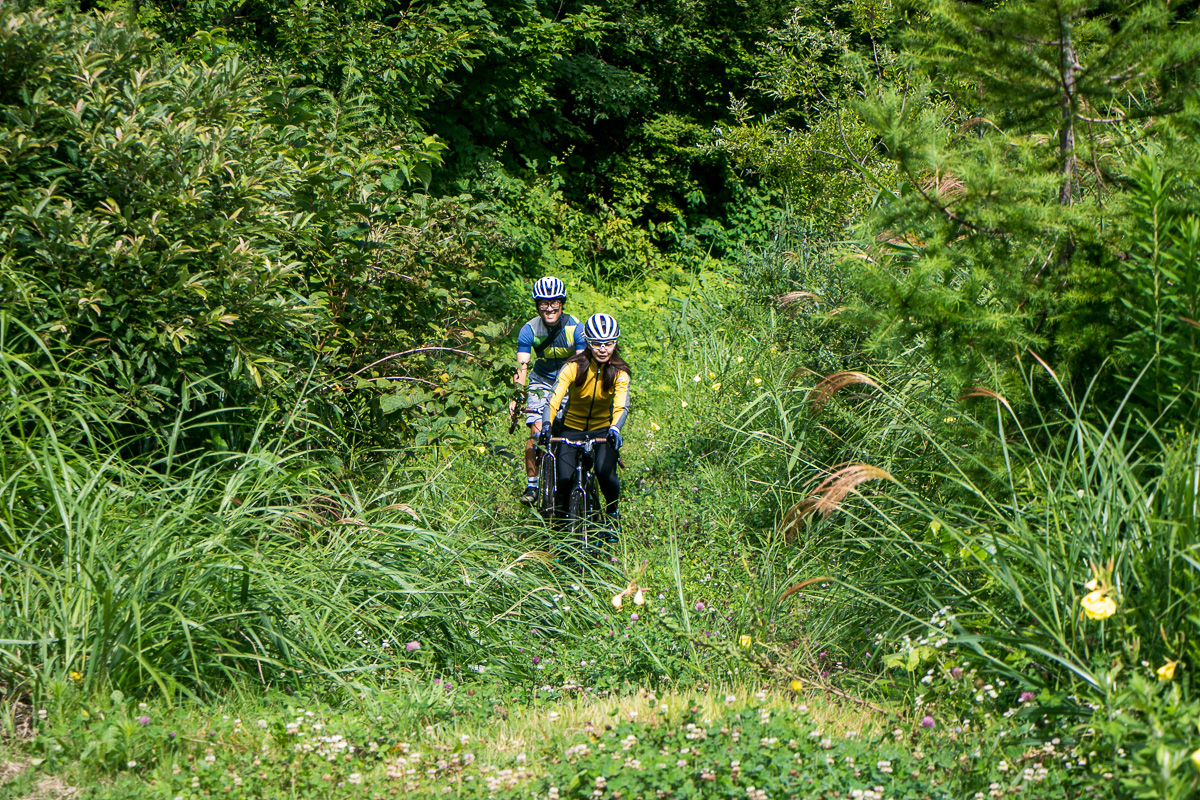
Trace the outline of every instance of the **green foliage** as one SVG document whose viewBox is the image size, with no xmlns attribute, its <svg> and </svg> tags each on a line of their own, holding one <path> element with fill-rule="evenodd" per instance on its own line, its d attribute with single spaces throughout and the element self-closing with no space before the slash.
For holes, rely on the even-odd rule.
<svg viewBox="0 0 1200 800">
<path fill-rule="evenodd" d="M 731 97 L 732 124 L 721 127 L 717 147 L 728 154 L 741 169 L 760 176 L 787 198 L 788 210 L 828 236 L 839 237 L 866 212 L 880 189 L 895 183 L 895 170 L 877 151 L 877 136 L 853 110 L 853 103 L 872 79 L 903 85 L 907 81 L 890 41 L 903 26 L 903 16 L 887 2 L 828 3 L 810 2 L 797 5 L 778 27 L 772 27 L 755 53 L 756 73 L 747 98 Z"/>
<path fill-rule="evenodd" d="M 920 344 L 965 385 L 990 372 L 1014 369 L 1014 357 L 1034 349 L 1071 380 L 1095 370 L 1112 351 L 1112 289 L 1121 274 L 1121 233 L 1140 213 L 1121 202 L 1121 185 L 1130 177 L 1124 166 L 1136 140 L 1149 135 L 1167 150 L 1177 146 L 1163 121 L 1181 110 L 1200 54 L 1191 25 L 1162 3 L 1146 2 L 1116 12 L 1094 3 L 1061 4 L 1036 2 L 990 7 L 940 1 L 920 7 L 929 19 L 907 34 L 902 62 L 915 76 L 928 75 L 929 85 L 919 90 L 882 85 L 855 107 L 898 171 L 898 184 L 882 180 L 880 202 L 861 232 L 867 257 L 862 268 L 865 301 L 849 319 L 871 327 L 877 343 Z"/>
<path fill-rule="evenodd" d="M 774 362 L 774 379 L 747 382 L 742 362 L 727 358 L 721 381 L 737 401 L 709 411 L 725 433 L 712 434 L 750 482 L 771 492 L 758 498 L 775 519 L 760 555 L 769 562 L 754 578 L 767 619 L 784 614 L 797 590 L 806 610 L 802 650 L 830 649 L 839 667 L 773 658 L 804 675 L 816 668 L 837 677 L 844 668 L 889 676 L 877 689 L 893 697 L 908 696 L 922 712 L 989 726 L 994 702 L 1016 709 L 1017 719 L 1063 718 L 1081 738 L 1101 729 L 1102 770 L 1121 775 L 1132 796 L 1181 797 L 1194 790 L 1196 775 L 1187 758 L 1194 746 L 1193 676 L 1183 667 L 1196 656 L 1195 581 L 1197 440 L 1189 428 L 1143 419 L 1128 401 L 1106 409 L 1101 391 L 1076 401 L 1051 372 L 1037 382 L 1030 376 L 1022 394 L 1035 400 L 1016 406 L 991 389 L 979 388 L 956 400 L 942 387 L 935 367 L 916 353 L 901 361 L 879 362 L 869 375 L 851 372 L 805 377 L 805 364 L 821 365 L 821 352 L 803 349 L 802 341 Z M 764 651 L 794 647 L 795 630 L 757 623 Z M 1099 595 L 1113 600 L 1112 617 L 1098 620 L 1085 612 Z M 804 581 L 825 575 L 833 585 L 818 589 Z M 1149 359 L 1140 378 L 1148 381 L 1156 366 Z M 801 279 L 819 278 L 820 269 L 809 267 Z M 1184 395 L 1175 401 L 1186 408 L 1195 400 Z"/>
<path fill-rule="evenodd" d="M 127 418 L 158 425 L 182 410 L 226 404 L 258 406 L 268 397 L 292 397 L 305 381 L 338 387 L 377 360 L 420 345 L 472 342 L 475 359 L 492 360 L 486 340 L 501 333 L 481 317 L 488 304 L 503 303 L 510 274 L 488 269 L 479 254 L 490 236 L 482 209 L 468 198 L 431 199 L 415 189 L 428 183 L 445 147 L 432 138 L 412 139 L 374 124 L 378 112 L 360 96 L 342 101 L 288 78 L 267 82 L 237 55 L 218 56 L 209 63 L 157 57 L 151 40 L 108 18 L 57 16 L 5 6 L 3 39 L 6 123 L 3 133 L 2 303 L 82 372 L 120 391 Z M 354 429 L 356 413 L 379 425 L 378 388 L 392 379 L 426 382 L 447 368 L 440 362 L 398 361 L 346 403 L 332 403 L 326 421 Z M 470 377 L 483 387 L 476 410 L 503 390 L 489 368 Z M 448 407 L 411 404 L 443 417 Z"/>
<path fill-rule="evenodd" d="M 540 786 L 563 798 L 591 797 L 594 791 L 647 798 L 666 785 L 679 797 L 803 796 L 818 798 L 906 797 L 955 798 L 1000 785 L 1052 797 L 1068 791 L 1095 791 L 1108 796 L 1097 776 L 1076 776 L 1070 768 L 1079 748 L 1038 762 L 1038 771 L 1008 776 L 1009 763 L 1033 762 L 1034 757 L 1018 744 L 1001 745 L 999 737 L 985 744 L 975 737 L 915 730 L 848 732 L 835 738 L 809 717 L 807 705 L 779 711 L 751 706 L 710 718 L 693 706 L 654 726 L 626 722 L 565 749 L 565 758 L 553 766 Z"/>
<path fill-rule="evenodd" d="M 662 790 L 690 797 L 738 797 L 795 793 L 818 798 L 959 797 L 987 791 L 1036 794 L 1040 797 L 1123 796 L 1104 772 L 1113 766 L 1095 750 L 1108 742 L 1070 739 L 1067 730 L 1043 729 L 1068 738 L 1040 746 L 997 734 L 1002 730 L 1036 730 L 1030 719 L 970 729 L 934 721 L 933 729 L 821 701 L 817 695 L 741 688 L 706 692 L 642 691 L 622 697 L 580 697 L 540 703 L 534 709 L 509 708 L 505 688 L 485 683 L 468 688 L 439 680 L 401 679 L 389 695 L 336 707 L 311 698 L 266 695 L 252 699 L 227 699 L 213 706 L 138 704 L 118 693 L 89 699 L 66 686 L 58 701 L 37 720 L 30 773 L 77 785 L 86 782 L 96 798 L 201 796 L 228 792 L 253 797 L 326 797 L 331 793 L 387 795 L 393 790 L 412 797 L 586 797 L 619 793 L 626 797 L 649 797 Z M 427 709 L 453 707 L 468 713 L 451 720 L 425 715 Z"/>
<path fill-rule="evenodd" d="M 745 49 L 775 16 L 759 8 L 731 19 L 716 2 L 705 8 L 651 9 L 620 3 L 554 5 L 502 2 L 400 4 L 383 0 L 358 0 L 336 6 L 320 3 L 192 4 L 181 14 L 169 3 L 150 2 L 139 5 L 139 20 L 177 45 L 203 54 L 205 42 L 216 52 L 241 52 L 278 76 L 296 73 L 304 84 L 346 97 L 359 92 L 370 97 L 388 125 L 433 134 L 450 147 L 446 166 L 434 183 L 437 194 L 453 193 L 455 185 L 472 179 L 495 158 L 512 172 L 534 163 L 544 169 L 561 159 L 572 167 L 564 174 L 572 201 L 584 212 L 608 203 L 655 223 L 720 224 L 743 203 L 743 194 L 720 154 L 680 151 L 703 137 L 712 120 L 725 114 L 725 98 L 749 74 Z M 664 135 L 654 118 L 678 120 L 685 133 Z M 630 157 L 635 151 L 650 151 L 650 161 Z M 682 85 L 676 73 L 680 67 L 690 73 Z M 623 179 L 611 184 L 609 174 L 620 171 Z M 736 29 L 733 42 L 724 33 Z"/>
<path fill-rule="evenodd" d="M 1127 332 L 1113 347 L 1114 360 L 1125 375 L 1131 377 L 1150 364 L 1152 370 L 1135 385 L 1140 404 L 1158 416 L 1167 410 L 1171 399 L 1195 394 L 1200 378 L 1200 332 L 1197 320 L 1200 313 L 1200 218 L 1190 212 L 1195 185 L 1181 189 L 1179 176 L 1167 170 L 1161 158 L 1151 155 L 1141 158 L 1131 169 L 1131 186 L 1127 199 L 1131 220 L 1127 260 L 1109 300 L 1128 313 L 1128 320 L 1120 328 Z M 1172 414 L 1188 418 L 1191 408 L 1174 409 Z"/>
<path fill-rule="evenodd" d="M 249 104 L 247 67 L 232 59 L 216 66 L 154 65 L 149 40 L 104 20 L 77 25 L 39 10 L 21 14 L 9 7 L 5 13 L 6 128 L 4 132 L 3 267 L 6 305 L 63 352 L 74 349 L 99 376 L 125 389 L 129 411 L 148 419 L 186 391 L 199 398 L 233 389 L 239 380 L 261 385 L 264 377 L 281 379 L 277 364 L 296 356 L 278 345 L 324 316 L 323 300 L 295 291 L 297 264 L 291 254 L 264 243 L 285 236 L 289 222 L 271 200 L 292 191 L 286 179 L 296 171 L 262 125 L 246 129 L 238 108 Z"/>
<path fill-rule="evenodd" d="M 11 692 L 43 697 L 55 687 L 75 683 L 87 689 L 200 695 L 247 683 L 314 687 L 377 684 L 415 666 L 454 670 L 473 662 L 513 678 L 529 669 L 510 644 L 509 628 L 532 614 L 544 632 L 564 632 L 580 614 L 547 618 L 542 604 L 527 595 L 557 580 L 545 561 L 498 539 L 487 541 L 429 527 L 414 508 L 396 500 L 405 487 L 391 485 L 387 472 L 373 476 L 378 488 L 365 493 L 350 479 L 360 468 L 344 462 L 349 449 L 315 419 L 298 410 L 264 417 L 243 437 L 252 444 L 245 452 L 220 451 L 183 461 L 181 444 L 196 426 L 215 438 L 233 438 L 213 419 L 184 422 L 180 417 L 160 441 L 121 441 L 111 427 L 106 410 L 82 376 L 29 367 L 28 341 L 8 331 L 3 343 L 0 453 L 4 510 L 0 525 L 0 611 L 7 623 L 0 651 L 0 682 Z M 119 450 L 148 452 L 145 460 L 121 459 Z M 404 650 L 410 640 L 421 643 L 420 651 Z"/>
</svg>

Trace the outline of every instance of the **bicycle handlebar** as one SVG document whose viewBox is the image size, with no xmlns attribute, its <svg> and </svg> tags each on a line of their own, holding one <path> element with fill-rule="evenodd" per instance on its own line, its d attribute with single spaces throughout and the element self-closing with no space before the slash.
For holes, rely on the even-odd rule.
<svg viewBox="0 0 1200 800">
<path fill-rule="evenodd" d="M 607 442 L 607 437 L 600 437 L 588 439 L 574 439 L 563 437 L 550 437 L 550 443 L 565 443 L 582 446 L 586 443 L 603 443 Z"/>
</svg>

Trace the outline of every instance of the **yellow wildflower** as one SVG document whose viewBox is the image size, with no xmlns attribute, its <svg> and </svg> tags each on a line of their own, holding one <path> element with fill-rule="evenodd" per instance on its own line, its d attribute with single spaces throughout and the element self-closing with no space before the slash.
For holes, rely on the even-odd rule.
<svg viewBox="0 0 1200 800">
<path fill-rule="evenodd" d="M 755 385 L 759 385 L 763 382 L 762 381 L 761 377 L 755 377 L 754 379 L 754 383 Z"/>
<path fill-rule="evenodd" d="M 682 401 L 681 402 L 681 407 L 683 408 L 687 408 L 688 404 L 686 400 Z"/>
<path fill-rule="evenodd" d="M 712 384 L 712 388 L 715 392 L 715 390 L 719 390 L 721 388 L 721 384 L 720 382 L 716 382 Z"/>
<path fill-rule="evenodd" d="M 743 363 L 744 359 L 741 355 L 736 358 L 737 363 Z"/>
<path fill-rule="evenodd" d="M 651 428 L 653 431 L 657 431 L 661 430 L 660 426 L 655 423 L 651 421 L 650 424 Z"/>
<path fill-rule="evenodd" d="M 482 454 L 486 453 L 487 448 L 485 446 L 481 445 L 477 447 L 478 452 Z"/>
<path fill-rule="evenodd" d="M 449 374 L 444 372 L 440 375 L 441 382 L 448 382 L 450 378 Z"/>
<path fill-rule="evenodd" d="M 693 382 L 700 382 L 702 378 L 700 374 L 697 374 L 693 376 Z"/>
<path fill-rule="evenodd" d="M 1094 591 L 1100 588 L 1099 582 L 1097 578 L 1093 578 L 1085 583 L 1085 588 L 1090 591 Z"/>
<path fill-rule="evenodd" d="M 791 690 L 795 693 L 799 693 L 802 689 L 802 685 L 801 681 L 797 679 L 793 679 L 789 685 Z"/>
<path fill-rule="evenodd" d="M 1159 681 L 1171 681 L 1174 676 L 1175 668 L 1178 662 L 1174 660 L 1168 659 L 1165 664 L 1155 671 Z"/>
<path fill-rule="evenodd" d="M 76 671 L 71 671 L 69 674 L 71 681 L 78 681 L 82 679 L 83 675 Z"/>
<path fill-rule="evenodd" d="M 1097 589 L 1085 596 L 1081 601 L 1084 612 L 1089 619 L 1096 620 L 1103 620 L 1112 616 L 1117 608 L 1116 602 L 1101 589 Z"/>
<path fill-rule="evenodd" d="M 752 642 L 752 636 L 744 634 L 739 637 L 738 642 L 739 646 L 743 649 L 750 649 Z"/>
<path fill-rule="evenodd" d="M 1196 750 L 1191 756 L 1191 760 L 1198 770 L 1200 770 L 1200 750 Z"/>
<path fill-rule="evenodd" d="M 716 374 L 714 372 L 710 371 L 708 373 L 708 377 L 711 381 L 712 380 L 716 378 Z"/>
</svg>

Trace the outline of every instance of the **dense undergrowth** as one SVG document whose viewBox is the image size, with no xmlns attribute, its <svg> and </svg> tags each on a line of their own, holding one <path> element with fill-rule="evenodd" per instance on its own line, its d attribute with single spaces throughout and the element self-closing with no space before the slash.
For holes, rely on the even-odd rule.
<svg viewBox="0 0 1200 800">
<path fill-rule="evenodd" d="M 828 380 L 805 345 L 819 317 L 796 318 L 742 299 L 737 286 L 712 279 L 695 285 L 665 314 L 627 312 L 640 401 L 627 448 L 623 540 L 580 573 L 547 527 L 516 503 L 519 437 L 508 438 L 499 419 L 467 444 L 428 448 L 374 467 L 336 462 L 346 454 L 306 449 L 285 419 L 263 428 L 263 450 L 177 468 L 166 454 L 140 471 L 96 469 L 99 444 L 73 430 L 70 448 L 36 426 L 36 408 L 65 407 L 60 376 L 36 376 L 51 402 L 11 401 L 9 459 L 27 459 L 21 493 L 39 514 L 11 517 L 27 547 L 5 551 L 6 585 L 27 639 L 5 644 L 7 679 L 23 687 L 7 720 L 21 760 L 117 797 L 152 790 L 170 798 L 235 786 L 253 796 L 331 792 L 437 791 L 590 794 L 597 789 L 643 794 L 667 785 L 680 792 L 820 796 L 885 787 L 882 796 L 1031 792 L 1040 796 L 1189 796 L 1197 709 L 1189 695 L 1196 449 L 1188 431 L 1160 432 L 1154 449 L 1128 438 L 1151 430 L 1065 403 L 1043 418 L 1014 411 L 998 393 L 955 400 L 921 375 L 919 356 Z M 762 716 L 748 697 L 762 688 L 794 710 Z M 632 580 L 644 591 L 645 605 L 610 602 Z M 1091 580 L 1113 611 L 1086 602 Z M 703 714 L 675 696 L 707 695 Z"/>
</svg>

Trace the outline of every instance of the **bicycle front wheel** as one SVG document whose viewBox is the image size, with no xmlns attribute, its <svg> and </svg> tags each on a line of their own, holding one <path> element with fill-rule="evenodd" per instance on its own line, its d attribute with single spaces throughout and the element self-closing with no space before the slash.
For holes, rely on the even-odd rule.
<svg viewBox="0 0 1200 800">
<path fill-rule="evenodd" d="M 569 531 L 583 547 L 587 547 L 587 522 L 588 506 L 587 495 L 581 490 L 577 488 L 572 492 L 569 503 L 567 519 Z"/>
<path fill-rule="evenodd" d="M 555 512 L 556 458 L 552 452 L 548 451 L 542 455 L 539 471 L 539 488 L 537 506 L 539 512 L 543 517 L 548 518 Z"/>
</svg>

